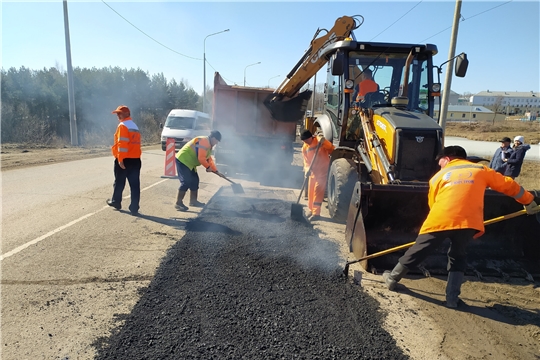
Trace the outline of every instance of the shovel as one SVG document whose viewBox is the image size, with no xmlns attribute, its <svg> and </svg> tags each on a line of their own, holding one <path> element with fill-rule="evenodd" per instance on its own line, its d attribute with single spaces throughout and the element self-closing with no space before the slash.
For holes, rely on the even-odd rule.
<svg viewBox="0 0 540 360">
<path fill-rule="evenodd" d="M 343 273 L 346 277 L 348 276 L 349 266 L 352 264 L 382 256 L 388 254 L 401 250 L 406 249 L 414 245 L 416 242 L 411 242 L 396 247 L 385 250 L 366 256 L 359 258 L 359 259 L 347 262 L 343 271 Z M 527 214 L 527 211 L 524 209 L 519 211 L 484 221 L 484 226 L 488 225 L 505 220 L 517 217 L 523 215 Z M 536 213 L 536 220 L 540 223 L 540 213 Z M 537 208 L 540 209 L 540 206 Z"/>
<path fill-rule="evenodd" d="M 244 194 L 245 192 L 241 184 L 233 182 L 233 181 L 229 179 L 224 175 L 219 172 L 213 172 L 217 175 L 230 182 L 234 194 Z"/>
<path fill-rule="evenodd" d="M 324 140 L 323 136 L 319 141 L 317 145 L 315 150 L 315 154 L 307 171 L 305 175 L 301 190 L 296 203 L 291 205 L 291 219 L 298 221 L 306 221 L 303 210 L 303 206 L 299 204 L 302 194 L 307 183 L 313 165 L 316 159 L 319 149 L 321 145 Z"/>
</svg>

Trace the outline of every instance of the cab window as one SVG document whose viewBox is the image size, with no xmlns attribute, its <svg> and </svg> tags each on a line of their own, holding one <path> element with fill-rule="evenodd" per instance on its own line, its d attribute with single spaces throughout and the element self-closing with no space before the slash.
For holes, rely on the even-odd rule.
<svg viewBox="0 0 540 360">
<path fill-rule="evenodd" d="M 195 128 L 195 130 L 211 130 L 211 122 L 209 118 L 198 116 Z"/>
</svg>

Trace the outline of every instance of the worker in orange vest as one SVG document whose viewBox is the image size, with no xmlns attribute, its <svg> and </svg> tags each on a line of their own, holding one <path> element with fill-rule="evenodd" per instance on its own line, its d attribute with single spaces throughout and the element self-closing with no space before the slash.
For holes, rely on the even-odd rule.
<svg viewBox="0 0 540 360">
<path fill-rule="evenodd" d="M 120 105 L 111 113 L 116 114 L 119 122 L 114 137 L 114 144 L 112 147 L 112 153 L 115 158 L 114 165 L 114 175 L 115 179 L 113 187 L 113 194 L 112 198 L 107 200 L 108 205 L 118 210 L 121 209 L 122 194 L 125 187 L 126 179 L 129 183 L 131 194 L 131 202 L 129 208 L 132 215 L 138 215 L 140 198 L 140 172 L 142 164 L 141 161 L 141 136 L 138 128 L 131 118 L 129 108 L 124 105 Z"/>
<path fill-rule="evenodd" d="M 304 172 L 309 176 L 308 191 L 308 208 L 310 211 L 308 218 L 311 221 L 319 220 L 320 218 L 322 204 L 326 187 L 329 164 L 330 164 L 330 155 L 334 149 L 334 145 L 323 137 L 316 137 L 308 130 L 304 130 L 301 135 L 301 139 L 304 143 L 302 148 L 302 152 L 304 164 Z M 311 165 L 310 174 L 307 173 Z M 312 164 L 314 158 L 315 162 Z M 316 152 L 317 154 L 315 159 Z"/>
<path fill-rule="evenodd" d="M 393 290 L 404 275 L 411 269 L 419 265 L 429 254 L 440 246 L 446 239 L 450 239 L 451 243 L 448 253 L 448 277 L 446 289 L 446 306 L 452 308 L 458 307 L 460 290 L 467 264 L 466 253 L 466 246 L 470 239 L 480 237 L 484 232 L 484 194 L 487 187 L 512 197 L 518 202 L 525 205 L 526 214 L 534 214 L 540 211 L 534 199 L 534 195 L 527 191 L 511 178 L 502 175 L 486 166 L 468 161 L 465 149 L 459 146 L 447 146 L 437 158 L 441 170 L 432 177 L 429 182 L 428 202 L 430 211 L 420 230 L 414 245 L 406 251 L 392 271 L 383 272 L 383 278 L 389 290 Z"/>
</svg>

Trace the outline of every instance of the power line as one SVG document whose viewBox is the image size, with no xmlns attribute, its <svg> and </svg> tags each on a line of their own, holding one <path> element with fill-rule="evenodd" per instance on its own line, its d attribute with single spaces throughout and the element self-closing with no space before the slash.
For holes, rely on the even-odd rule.
<svg viewBox="0 0 540 360">
<path fill-rule="evenodd" d="M 163 44 L 146 33 L 140 29 L 135 25 L 132 23 L 119 13 L 103 0 L 100 0 L 108 7 L 120 17 L 140 32 L 155 42 L 167 49 L 177 54 L 191 59 L 198 60 L 202 60 L 204 59 L 192 57 L 178 52 L 174 50 Z M 229 79 L 228 79 L 221 74 L 222 78 L 226 80 L 230 83 L 237 83 L 233 81 Z M 206 62 L 214 71 L 218 71 L 207 61 Z"/>
<path fill-rule="evenodd" d="M 158 41 L 140 29 L 132 23 L 119 13 L 103 0 L 100 0 L 108 7 L 120 17 L 140 32 L 149 38 L 153 41 L 167 49 L 177 54 L 185 57 L 188 58 L 196 60 L 202 60 L 201 58 L 197 58 L 186 55 L 178 52 L 172 49 Z"/>
<path fill-rule="evenodd" d="M 415 5 L 408 11 L 399 18 L 386 28 L 378 34 L 368 41 L 371 41 L 383 33 L 395 24 L 400 20 L 406 15 L 423 2 L 423 0 L 422 0 Z"/>
<path fill-rule="evenodd" d="M 461 16 L 460 22 L 464 22 L 466 20 L 471 19 L 475 17 L 495 9 L 499 7 L 503 6 L 512 2 L 514 1 L 512 0 L 510 0 L 505 3 L 498 5 L 486 10 L 474 15 L 473 15 L 467 19 L 466 19 L 462 16 Z M 422 43 L 434 37 L 447 30 L 452 28 L 452 26 L 450 26 L 429 37 L 419 42 Z"/>
<path fill-rule="evenodd" d="M 220 74 L 223 79 L 228 81 L 230 83 L 228 84 L 235 83 L 236 85 L 236 82 L 229 79 L 225 77 L 220 73 Z M 206 61 L 209 66 L 216 72 L 218 71 L 208 62 L 208 60 Z"/>
</svg>

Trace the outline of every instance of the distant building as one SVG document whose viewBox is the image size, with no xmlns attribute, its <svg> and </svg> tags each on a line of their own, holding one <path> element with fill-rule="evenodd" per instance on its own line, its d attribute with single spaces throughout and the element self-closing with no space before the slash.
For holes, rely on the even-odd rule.
<svg viewBox="0 0 540 360">
<path fill-rule="evenodd" d="M 462 102 L 460 102 L 461 95 L 451 90 L 450 91 L 450 95 L 448 99 L 448 104 L 451 105 L 458 105 Z M 441 93 L 441 97 L 443 93 L 443 91 L 442 90 Z"/>
<path fill-rule="evenodd" d="M 503 113 L 507 115 L 522 114 L 529 112 L 537 115 L 540 111 L 540 93 L 532 91 L 527 92 L 492 91 L 488 90 L 470 96 L 470 104 L 473 105 L 488 107 L 494 110 L 498 113 Z"/>
<path fill-rule="evenodd" d="M 449 105 L 447 112 L 446 122 L 495 122 L 504 121 L 506 116 L 503 114 L 496 114 L 492 111 L 482 106 L 460 105 Z M 434 107 L 434 118 L 437 119 L 439 118 L 439 106 L 437 103 Z"/>
</svg>

